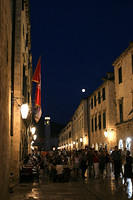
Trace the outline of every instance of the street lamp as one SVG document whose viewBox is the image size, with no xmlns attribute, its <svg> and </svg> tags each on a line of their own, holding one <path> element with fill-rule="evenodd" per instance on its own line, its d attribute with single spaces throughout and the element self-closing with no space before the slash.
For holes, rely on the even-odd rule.
<svg viewBox="0 0 133 200">
<path fill-rule="evenodd" d="M 21 111 L 22 120 L 23 119 L 27 119 L 28 113 L 29 113 L 29 109 L 28 104 L 22 104 L 21 107 L 20 111 Z"/>
<path fill-rule="evenodd" d="M 108 134 L 107 129 L 104 133 L 105 137 L 108 137 Z"/>
<path fill-rule="evenodd" d="M 36 131 L 36 128 L 35 127 L 31 127 L 31 131 L 32 135 L 34 135 Z"/>
<path fill-rule="evenodd" d="M 34 142 L 37 138 L 37 135 L 33 135 Z"/>
<path fill-rule="evenodd" d="M 75 143 L 77 142 L 73 141 L 73 145 L 77 144 Z"/>
</svg>

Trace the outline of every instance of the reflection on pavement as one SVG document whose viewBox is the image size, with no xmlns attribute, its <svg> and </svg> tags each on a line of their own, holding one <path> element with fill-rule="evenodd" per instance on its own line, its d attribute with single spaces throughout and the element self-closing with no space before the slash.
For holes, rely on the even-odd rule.
<svg viewBox="0 0 133 200">
<path fill-rule="evenodd" d="M 126 182 L 127 184 L 127 188 L 126 192 L 128 196 L 128 199 L 131 199 L 132 197 L 132 182 L 130 178 L 128 178 Z"/>
<path fill-rule="evenodd" d="M 133 188 L 131 187 L 133 187 L 131 178 L 129 178 L 125 181 L 123 177 L 121 180 L 121 183 L 118 183 L 114 180 L 116 179 L 111 179 L 110 186 L 112 193 L 113 193 L 117 190 L 119 189 L 121 193 L 121 189 L 126 192 L 128 199 L 131 199 L 133 195 Z"/>
</svg>

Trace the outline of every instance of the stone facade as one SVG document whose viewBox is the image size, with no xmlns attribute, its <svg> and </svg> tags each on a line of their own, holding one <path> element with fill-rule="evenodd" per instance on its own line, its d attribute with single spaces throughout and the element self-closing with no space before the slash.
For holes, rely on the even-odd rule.
<svg viewBox="0 0 133 200">
<path fill-rule="evenodd" d="M 73 148 L 80 149 L 85 148 L 86 145 L 88 145 L 88 130 L 87 113 L 87 99 L 83 99 L 80 103 L 78 107 L 74 113 L 74 115 L 72 117 L 72 139 L 75 144 L 74 143 Z"/>
<path fill-rule="evenodd" d="M 133 146 L 132 142 L 133 134 L 133 89 L 133 43 L 130 43 L 129 47 L 117 58 L 113 64 L 114 65 L 115 79 L 116 100 L 117 108 L 117 119 L 116 123 L 118 142 L 119 148 L 123 149 L 125 147 L 133 152 Z"/>
<path fill-rule="evenodd" d="M 29 147 L 29 140 L 30 140 L 28 132 L 29 130 L 29 122 L 31 121 L 23 120 L 22 121 L 20 110 L 20 106 L 24 103 L 28 103 L 29 107 L 31 107 L 31 86 L 32 64 L 32 59 L 30 51 L 31 50 L 30 31 L 29 5 L 29 1 L 27 0 L 26 1 L 16 0 L 13 5 L 13 34 L 12 39 L 13 43 L 12 54 L 12 58 L 13 60 L 11 77 L 12 81 L 11 83 L 12 93 L 12 106 L 11 131 L 10 150 L 11 154 L 10 163 L 10 172 L 13 176 L 13 181 L 16 183 L 19 177 L 19 172 L 21 165 L 22 162 L 24 158 L 28 153 Z"/>
<path fill-rule="evenodd" d="M 59 139 L 59 148 L 64 148 L 68 150 L 77 149 L 84 149 L 87 144 L 88 146 L 88 131 L 87 114 L 87 99 L 83 99 L 80 103 L 78 107 L 75 111 L 72 117 L 71 121 L 68 122 L 68 123 L 62 131 L 61 131 Z"/>
<path fill-rule="evenodd" d="M 8 190 L 12 183 L 17 181 L 19 176 L 19 171 L 21 162 L 30 149 L 29 148 L 30 137 L 28 133 L 29 126 L 29 121 L 23 121 L 20 114 L 20 105 L 25 102 L 27 102 L 31 108 L 31 86 L 32 64 L 32 57 L 30 51 L 31 48 L 30 33 L 29 2 L 28 0 L 24 1 L 18 0 L 14 1 L 10 0 L 0 0 L 0 60 L 0 109 L 1 113 L 0 122 L 0 134 L 1 138 L 0 143 L 0 155 L 1 159 L 0 172 L 0 199 L 8 199 Z"/>
<path fill-rule="evenodd" d="M 9 167 L 9 150 L 10 130 L 10 112 L 11 92 L 11 47 L 12 43 L 11 39 L 12 35 L 12 23 L 11 18 L 12 20 L 11 13 L 12 12 L 11 5 L 11 0 L 0 0 L 0 53 L 0 104 L 0 114 L 1 112 L 0 119 L 0 156 L 1 160 L 0 169 L 0 198 L 1 200 L 8 199 L 8 187 Z"/>
<path fill-rule="evenodd" d="M 90 95 L 89 100 L 90 98 L 90 103 L 88 104 L 90 112 L 89 111 L 90 127 L 90 146 L 98 150 L 100 148 L 106 148 L 109 150 L 117 144 L 116 131 L 115 125 L 116 121 L 116 112 L 115 93 L 115 89 L 114 78 L 113 73 L 107 73 L 107 74 L 102 85 Z"/>
<path fill-rule="evenodd" d="M 115 91 L 114 74 L 112 73 L 107 73 L 107 74 L 102 85 L 97 89 L 87 98 L 82 100 L 72 116 L 71 120 L 60 133 L 59 142 L 59 149 L 64 149 L 70 150 L 77 149 L 77 150 L 81 149 L 85 149 L 86 146 L 90 146 L 98 150 L 102 147 L 102 148 L 106 148 L 109 150 L 113 148 L 117 143 L 116 130 L 115 123 L 116 125 L 116 110 Z"/>
<path fill-rule="evenodd" d="M 62 130 L 59 136 L 59 147 L 64 148 L 71 150 L 72 148 L 72 121 L 69 121 L 67 124 Z"/>
</svg>

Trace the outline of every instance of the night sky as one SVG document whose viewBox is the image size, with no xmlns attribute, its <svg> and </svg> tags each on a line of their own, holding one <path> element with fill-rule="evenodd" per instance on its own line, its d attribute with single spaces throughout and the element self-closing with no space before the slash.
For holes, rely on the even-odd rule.
<svg viewBox="0 0 133 200">
<path fill-rule="evenodd" d="M 61 1 L 31 0 L 31 24 L 32 28 L 31 32 L 32 42 L 33 68 L 33 72 L 36 66 L 40 54 L 42 57 L 42 105 L 43 115 L 50 115 L 53 121 L 60 123 L 65 123 L 69 121 L 78 105 L 82 97 L 81 89 L 86 87 L 86 95 L 90 94 L 102 83 L 101 78 L 105 76 L 107 72 L 113 71 L 112 62 L 128 47 L 129 42 L 133 41 L 133 4 L 132 0 L 100 0 L 76 1 Z"/>
</svg>

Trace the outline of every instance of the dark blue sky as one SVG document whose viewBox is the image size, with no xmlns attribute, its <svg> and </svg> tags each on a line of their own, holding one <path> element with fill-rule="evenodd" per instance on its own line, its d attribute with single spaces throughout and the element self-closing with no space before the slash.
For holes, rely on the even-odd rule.
<svg viewBox="0 0 133 200">
<path fill-rule="evenodd" d="M 80 101 L 81 97 L 81 89 L 86 87 L 86 94 L 88 95 L 94 91 L 101 83 L 101 78 L 105 76 L 106 72 L 113 71 L 112 63 L 122 52 L 128 46 L 130 41 L 133 41 L 133 4 L 132 0 L 108 0 L 82 1 L 60 1 L 32 0 L 31 3 L 32 48 L 33 60 L 33 72 L 36 66 L 40 54 L 42 57 L 42 103 L 43 113 L 46 115 L 50 115 L 53 121 L 64 123 L 69 120 Z"/>
</svg>

